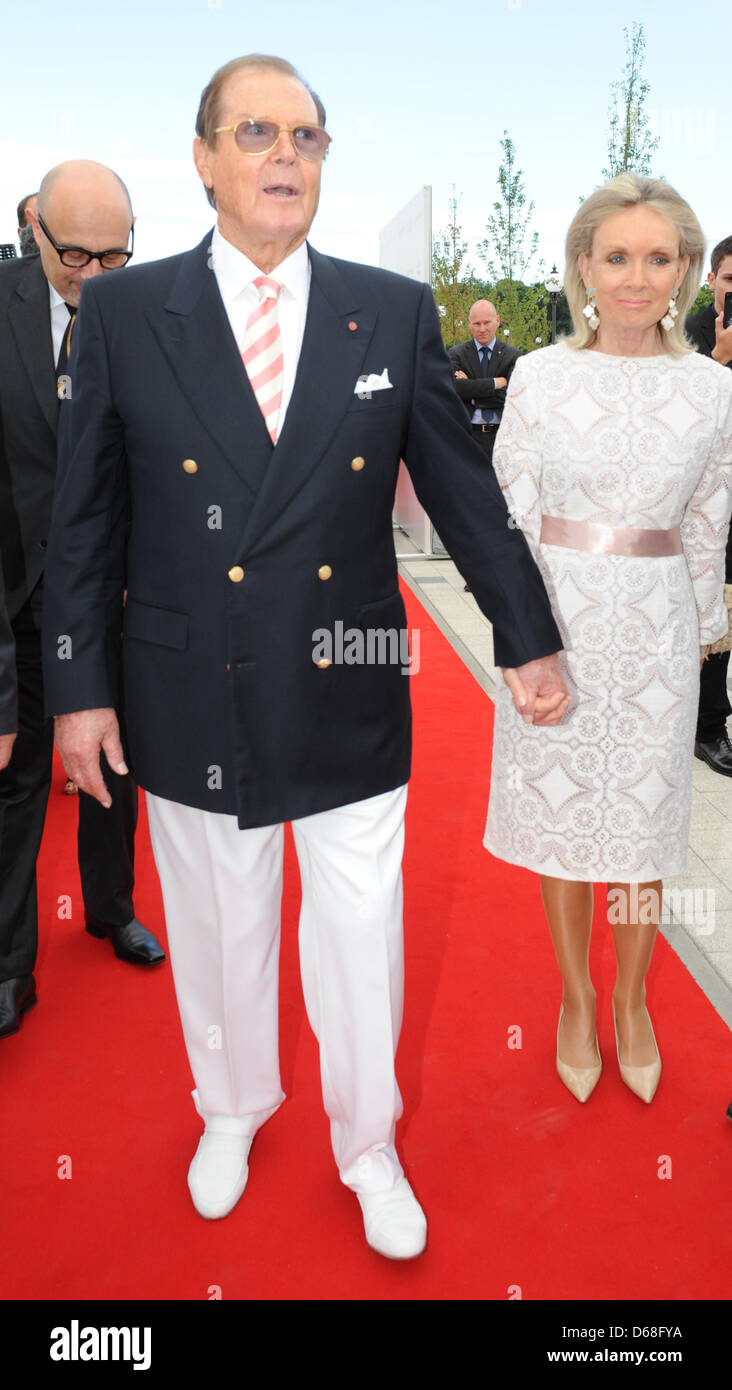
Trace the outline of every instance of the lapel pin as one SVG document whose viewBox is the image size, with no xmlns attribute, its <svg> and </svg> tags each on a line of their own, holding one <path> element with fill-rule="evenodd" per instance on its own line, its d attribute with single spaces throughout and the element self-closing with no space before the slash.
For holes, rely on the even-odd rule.
<svg viewBox="0 0 732 1390">
<path fill-rule="evenodd" d="M 349 331 L 356 331 L 358 326 L 356 321 L 350 320 L 348 326 Z"/>
</svg>

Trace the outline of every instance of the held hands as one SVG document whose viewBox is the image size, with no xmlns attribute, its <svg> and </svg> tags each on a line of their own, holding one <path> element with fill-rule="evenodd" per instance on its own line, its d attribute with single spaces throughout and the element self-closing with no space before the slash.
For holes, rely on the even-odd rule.
<svg viewBox="0 0 732 1390">
<path fill-rule="evenodd" d="M 732 325 L 726 329 L 723 326 L 724 311 L 720 311 L 715 320 L 715 329 L 716 343 L 711 355 L 717 361 L 726 366 L 732 359 Z"/>
<path fill-rule="evenodd" d="M 518 668 L 503 668 L 503 677 L 512 695 L 515 709 L 522 717 L 525 723 L 540 726 L 551 726 L 559 723 L 568 709 L 571 697 L 566 688 L 556 653 L 530 662 Z"/>
<path fill-rule="evenodd" d="M 112 805 L 111 798 L 102 775 L 100 764 L 100 751 L 103 751 L 112 770 L 119 774 L 127 773 L 116 714 L 112 707 L 71 713 L 55 717 L 55 742 L 64 764 L 67 775 L 81 790 L 94 797 L 107 809 Z"/>
</svg>

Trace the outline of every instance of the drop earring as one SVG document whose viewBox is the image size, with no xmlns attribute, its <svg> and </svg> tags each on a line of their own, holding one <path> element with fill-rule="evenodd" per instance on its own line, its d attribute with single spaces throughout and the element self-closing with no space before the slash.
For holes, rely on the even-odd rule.
<svg viewBox="0 0 732 1390">
<path fill-rule="evenodd" d="M 599 327 L 600 321 L 596 303 L 594 298 L 595 292 L 593 288 L 586 288 L 587 303 L 583 310 L 583 314 L 587 318 L 590 329 L 595 330 Z"/>
<path fill-rule="evenodd" d="M 670 332 L 678 315 L 678 309 L 675 302 L 679 292 L 677 288 L 673 293 L 669 303 L 667 313 L 661 320 L 661 325 L 666 332 Z"/>
</svg>

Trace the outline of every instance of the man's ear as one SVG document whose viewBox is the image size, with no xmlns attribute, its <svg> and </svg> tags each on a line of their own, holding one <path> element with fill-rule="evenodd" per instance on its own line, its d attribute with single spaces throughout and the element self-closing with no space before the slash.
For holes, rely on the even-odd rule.
<svg viewBox="0 0 732 1390">
<path fill-rule="evenodd" d="M 207 142 L 200 137 L 195 137 L 193 144 L 193 158 L 199 176 L 207 189 L 213 189 L 213 181 L 209 164 L 209 148 Z"/>
</svg>

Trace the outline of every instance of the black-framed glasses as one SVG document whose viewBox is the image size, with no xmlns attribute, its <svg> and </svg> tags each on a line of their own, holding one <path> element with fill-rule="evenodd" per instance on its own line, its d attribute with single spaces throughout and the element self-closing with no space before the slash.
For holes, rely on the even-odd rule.
<svg viewBox="0 0 732 1390">
<path fill-rule="evenodd" d="M 304 160 L 317 161 L 324 159 L 332 139 L 322 127 L 300 124 L 295 127 L 283 127 L 272 121 L 247 118 L 237 124 L 216 128 L 213 133 L 233 132 L 239 149 L 244 153 L 251 156 L 262 156 L 275 147 L 282 132 L 291 136 L 294 149 Z"/>
<path fill-rule="evenodd" d="M 53 238 L 41 216 L 37 214 L 39 224 L 58 256 L 62 264 L 69 268 L 83 268 L 95 259 L 99 260 L 101 268 L 107 270 L 125 266 L 134 253 L 134 224 L 131 228 L 132 245 L 130 250 L 107 250 L 99 253 L 91 252 L 83 248 L 68 246 L 59 246 Z"/>
</svg>

